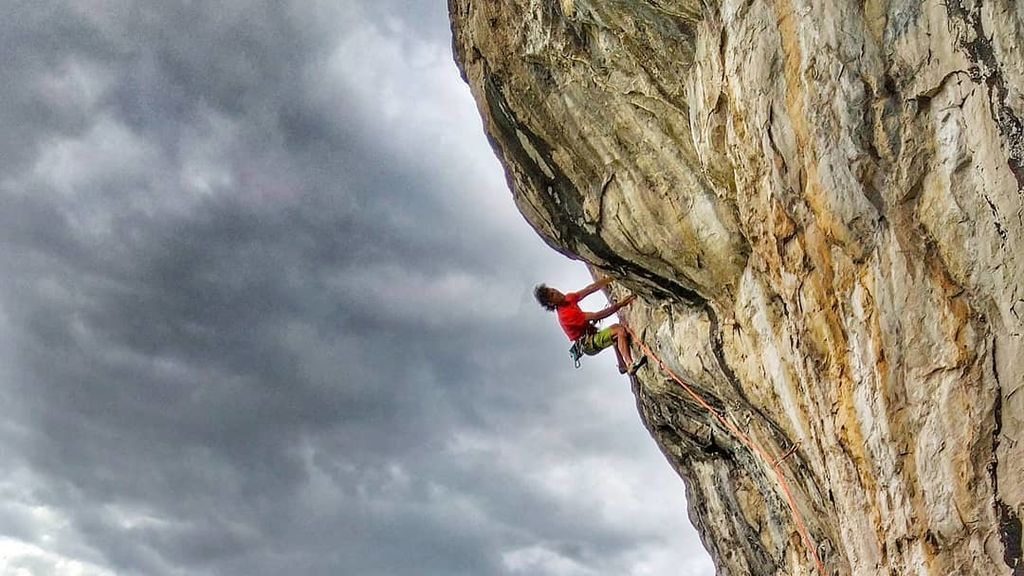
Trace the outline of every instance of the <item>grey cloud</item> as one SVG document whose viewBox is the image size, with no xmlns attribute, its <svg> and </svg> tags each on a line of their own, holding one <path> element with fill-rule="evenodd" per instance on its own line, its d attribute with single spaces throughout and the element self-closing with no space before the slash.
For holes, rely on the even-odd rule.
<svg viewBox="0 0 1024 576">
<path fill-rule="evenodd" d="M 496 441 L 529 433 L 537 451 L 629 454 L 621 434 L 587 425 L 562 433 L 535 423 L 579 417 L 564 339 L 528 298 L 531 281 L 562 266 L 526 229 L 493 225 L 505 217 L 465 203 L 476 166 L 449 168 L 459 151 L 429 146 L 435 135 L 464 126 L 412 126 L 400 132 L 375 112 L 358 83 L 329 68 L 338 39 L 370 26 L 386 30 L 396 12 L 411 37 L 394 41 L 448 44 L 443 3 L 109 2 L 12 2 L 0 7 L 0 47 L 12 56 L 1 61 L 0 124 L 9 136 L 0 145 L 0 319 L 0 396 L 4 401 L 0 437 L 10 469 L 30 469 L 30 477 L 0 473 L 9 504 L 0 510 L 0 534 L 120 574 L 508 574 L 502 553 L 541 544 L 590 567 L 619 561 L 642 537 L 529 481 L 522 464 L 494 462 Z M 5 566 L 40 574 L 57 573 L 50 556 L 14 555 Z M 459 434 L 483 438 L 486 450 L 463 454 L 451 448 Z M 54 521 L 18 512 L 44 508 Z M 419 96 L 399 94 L 410 111 Z"/>
</svg>

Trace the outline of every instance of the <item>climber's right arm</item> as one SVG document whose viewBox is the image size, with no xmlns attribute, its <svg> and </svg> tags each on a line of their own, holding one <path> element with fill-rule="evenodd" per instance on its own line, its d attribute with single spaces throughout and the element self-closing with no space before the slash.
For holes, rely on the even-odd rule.
<svg viewBox="0 0 1024 576">
<path fill-rule="evenodd" d="M 600 311 L 591 313 L 585 313 L 585 316 L 588 321 L 598 321 L 608 317 L 615 313 L 620 309 L 630 304 L 635 299 L 635 295 L 631 295 L 620 302 L 612 305 Z"/>
</svg>

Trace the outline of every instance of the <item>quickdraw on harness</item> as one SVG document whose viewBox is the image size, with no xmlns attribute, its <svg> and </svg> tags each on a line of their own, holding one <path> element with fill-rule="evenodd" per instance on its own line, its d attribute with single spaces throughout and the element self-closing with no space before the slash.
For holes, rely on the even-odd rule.
<svg viewBox="0 0 1024 576">
<path fill-rule="evenodd" d="M 584 347 L 584 340 L 592 336 L 597 333 L 597 328 L 591 323 L 590 328 L 586 333 L 575 340 L 569 350 L 569 354 L 573 361 L 576 369 L 581 368 L 581 360 L 583 356 L 587 354 Z"/>
<path fill-rule="evenodd" d="M 570 357 L 571 357 L 574 363 L 575 368 L 579 369 L 581 366 L 581 359 L 584 355 L 582 344 L 582 338 L 573 342 L 573 343 L 569 350 Z"/>
</svg>

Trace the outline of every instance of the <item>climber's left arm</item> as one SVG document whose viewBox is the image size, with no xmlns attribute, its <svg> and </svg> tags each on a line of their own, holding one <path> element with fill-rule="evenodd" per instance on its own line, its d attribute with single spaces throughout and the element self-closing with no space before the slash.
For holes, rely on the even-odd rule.
<svg viewBox="0 0 1024 576">
<path fill-rule="evenodd" d="M 580 290 L 577 293 L 581 299 L 612 283 L 612 279 L 608 277 L 600 279 Z"/>
</svg>

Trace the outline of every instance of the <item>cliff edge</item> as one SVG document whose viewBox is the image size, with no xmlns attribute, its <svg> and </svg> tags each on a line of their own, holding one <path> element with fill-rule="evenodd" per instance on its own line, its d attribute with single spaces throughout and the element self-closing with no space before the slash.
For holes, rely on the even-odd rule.
<svg viewBox="0 0 1024 576">
<path fill-rule="evenodd" d="M 816 0 L 505 0 L 498 2 L 449 0 L 456 56 L 524 217 L 552 247 L 618 279 L 640 298 L 625 315 L 629 324 L 660 358 L 769 455 L 782 459 L 777 468 L 792 491 L 793 510 L 771 466 L 690 397 L 653 362 L 641 370 L 635 392 L 642 419 L 687 488 L 691 516 L 722 575 L 820 574 L 794 518 L 801 517 L 826 573 L 841 575 L 1024 575 L 1020 527 L 1024 510 L 1024 79 L 1024 3 L 1011 0 Z"/>
</svg>

